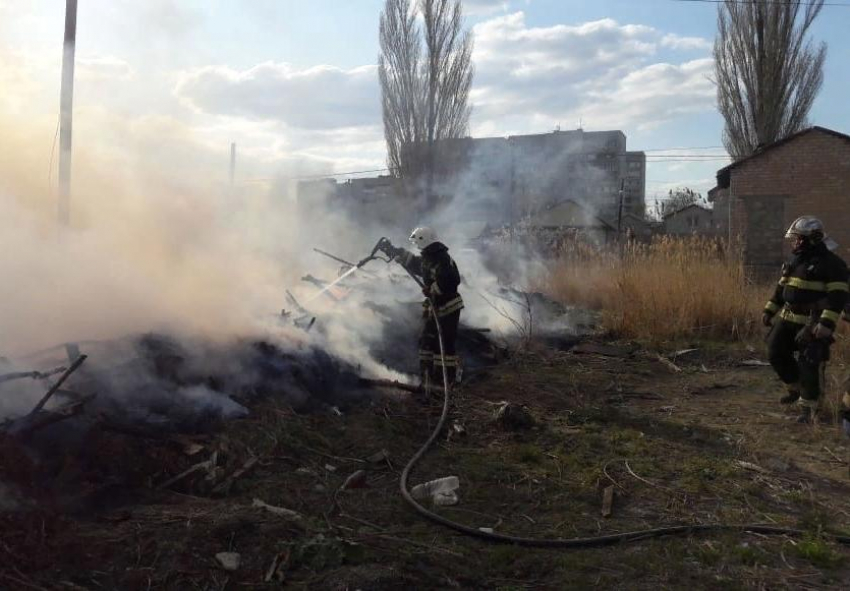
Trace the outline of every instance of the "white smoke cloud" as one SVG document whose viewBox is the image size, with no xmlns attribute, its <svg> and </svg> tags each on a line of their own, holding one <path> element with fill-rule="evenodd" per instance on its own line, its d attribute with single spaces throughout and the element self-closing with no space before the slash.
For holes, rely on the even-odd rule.
<svg viewBox="0 0 850 591">
<path fill-rule="evenodd" d="M 212 66 L 186 72 L 152 73 L 119 55 L 81 56 L 75 123 L 72 228 L 59 234 L 55 225 L 55 173 L 48 173 L 59 89 L 44 82 L 41 74 L 58 72 L 58 64 L 44 65 L 25 53 L 0 52 L 0 246 L 7 255 L 0 259 L 0 355 L 10 356 L 62 342 L 115 337 L 144 330 L 218 337 L 267 334 L 270 320 L 285 304 L 285 290 L 296 285 L 309 265 L 304 256 L 312 246 L 325 246 L 353 259 L 366 253 L 379 234 L 365 234 L 350 221 L 314 205 L 322 228 L 306 225 L 294 206 L 291 177 L 382 166 L 383 153 L 375 66 L 345 69 L 329 66 L 301 69 L 270 61 L 251 68 Z M 485 22 L 477 28 L 478 80 L 475 97 L 478 126 L 490 125 L 499 136 L 513 129 L 536 131 L 553 118 L 584 111 L 607 123 L 665 120 L 677 104 L 701 105 L 703 62 L 651 64 L 663 36 L 650 28 L 604 21 L 572 27 L 533 28 L 520 13 Z M 352 310 L 328 330 L 328 347 L 376 374 L 383 369 L 363 351 L 379 336 L 379 318 Z M 237 186 L 227 186 L 229 142 L 238 140 Z M 167 20 L 175 2 L 159 2 L 152 18 Z M 177 29 L 195 26 L 191 14 Z M 403 236 L 408 229 L 390 228 L 393 237 Z M 170 52 L 157 52 L 158 64 Z M 416 288 L 404 296 L 418 298 Z"/>
</svg>

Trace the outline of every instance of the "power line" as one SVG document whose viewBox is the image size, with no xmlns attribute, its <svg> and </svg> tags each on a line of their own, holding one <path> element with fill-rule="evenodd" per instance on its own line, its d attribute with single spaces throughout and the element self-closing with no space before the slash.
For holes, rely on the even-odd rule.
<svg viewBox="0 0 850 591">
<path fill-rule="evenodd" d="M 381 168 L 379 169 L 373 169 L 332 173 L 286 177 L 276 177 L 245 179 L 241 182 L 249 183 L 254 182 L 269 182 L 299 180 L 319 179 L 370 173 L 390 172 L 390 168 Z M 724 160 L 729 159 L 728 155 L 714 154 L 650 154 L 645 157 L 653 162 L 672 161 L 701 161 Z M 644 152 L 653 152 L 683 150 L 698 150 L 719 149 L 723 146 L 700 146 L 702 147 L 658 148 L 640 150 Z"/>
<path fill-rule="evenodd" d="M 808 6 L 818 4 L 809 0 L 733 0 L 737 4 L 753 4 L 762 3 L 777 5 L 785 5 Z M 670 1 L 696 3 L 725 4 L 727 0 L 672 0 Z M 846 3 L 830 2 L 824 2 L 822 6 L 829 6 L 850 8 L 850 4 Z"/>
<path fill-rule="evenodd" d="M 659 152 L 664 151 L 683 150 L 698 150 L 721 149 L 725 147 L 720 145 L 716 146 L 708 146 L 686 147 L 659 148 L 638 150 L 644 152 Z"/>
<path fill-rule="evenodd" d="M 648 179 L 644 182 L 649 183 L 657 184 L 676 185 L 680 185 L 684 184 L 686 185 L 689 183 L 684 183 L 680 180 L 676 181 L 666 180 L 662 180 Z M 691 184 L 696 184 L 702 182 L 708 181 L 710 179 L 703 179 L 702 181 L 698 180 L 694 180 Z"/>
<path fill-rule="evenodd" d="M 387 172 L 391 169 L 385 168 L 380 169 L 375 169 L 355 171 L 301 176 L 293 177 L 261 178 L 247 179 L 242 182 L 270 182 L 281 181 L 298 180 L 319 179 L 350 175 L 371 173 L 380 172 Z"/>
</svg>

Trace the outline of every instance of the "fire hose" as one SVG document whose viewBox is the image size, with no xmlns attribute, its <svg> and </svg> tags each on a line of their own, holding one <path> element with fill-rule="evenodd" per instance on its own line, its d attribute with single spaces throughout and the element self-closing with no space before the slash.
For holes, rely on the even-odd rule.
<svg viewBox="0 0 850 591">
<path fill-rule="evenodd" d="M 755 533 L 765 535 L 782 535 L 794 537 L 804 537 L 808 532 L 793 528 L 761 524 L 729 524 L 725 523 L 680 525 L 669 526 L 587 537 L 565 538 L 533 538 L 492 532 L 465 525 L 442 516 L 426 508 L 411 495 L 408 486 L 411 471 L 429 451 L 443 430 L 448 417 L 450 394 L 448 375 L 445 363 L 445 349 L 441 325 L 433 299 L 427 295 L 429 311 L 435 322 L 440 352 L 443 387 L 443 402 L 440 418 L 426 441 L 409 460 L 402 471 L 399 482 L 400 492 L 404 500 L 419 514 L 430 521 L 468 536 L 490 542 L 516 545 L 529 547 L 570 549 L 600 547 L 625 542 L 676 535 L 715 532 Z M 380 259 L 388 263 L 392 260 L 382 259 L 376 255 L 387 239 L 381 238 L 369 256 L 359 261 L 354 268 L 360 268 L 371 260 Z M 827 532 L 826 536 L 838 543 L 850 546 L 850 537 Z M 420 287 L 424 287 L 423 282 L 404 264 L 400 265 Z"/>
<path fill-rule="evenodd" d="M 449 380 L 445 362 L 445 354 L 443 338 L 440 323 L 433 300 L 429 295 L 428 300 L 430 312 L 436 325 L 441 360 L 443 387 L 443 402 L 441 415 L 435 427 L 426 441 L 410 459 L 401 473 L 399 484 L 402 497 L 417 513 L 430 521 L 463 534 L 486 541 L 532 547 L 574 549 L 606 546 L 619 543 L 667 536 L 711 532 L 748 532 L 766 535 L 783 535 L 802 538 L 807 532 L 798 529 L 761 524 L 702 524 L 669 526 L 589 537 L 565 538 L 533 538 L 486 531 L 462 524 L 442 516 L 428 509 L 414 499 L 408 488 L 410 473 L 416 465 L 428 452 L 441 433 L 447 420 L 450 400 Z M 827 533 L 828 537 L 841 544 L 850 545 L 850 536 Z M 401 265 L 421 288 L 423 283 L 406 266 Z"/>
</svg>

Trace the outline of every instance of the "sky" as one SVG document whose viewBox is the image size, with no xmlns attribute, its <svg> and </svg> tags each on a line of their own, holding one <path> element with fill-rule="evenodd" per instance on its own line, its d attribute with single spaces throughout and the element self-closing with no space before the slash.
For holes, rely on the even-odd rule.
<svg viewBox="0 0 850 591">
<path fill-rule="evenodd" d="M 113 155 L 115 167 L 133 167 L 140 159 L 174 175 L 195 175 L 224 181 L 228 174 L 229 144 L 236 141 L 239 153 L 238 182 L 261 184 L 272 178 L 381 169 L 385 163 L 376 67 L 380 0 L 79 0 L 75 122 L 75 169 L 89 157 Z M 647 150 L 647 201 L 678 185 L 706 192 L 713 184 L 715 171 L 726 163 L 721 140 L 722 122 L 715 108 L 711 53 L 716 24 L 716 3 L 665 0 L 465 0 L 467 22 L 475 37 L 472 136 L 493 136 L 549 132 L 555 129 L 624 130 L 631 150 Z M 12 121 L 27 133 L 0 134 L 0 153 L 27 149 L 49 169 L 58 109 L 64 5 L 60 0 L 0 0 L 0 123 Z M 849 132 L 850 118 L 846 105 L 850 82 L 845 69 L 850 60 L 850 0 L 832 0 L 841 6 L 826 6 L 813 29 L 813 39 L 829 44 L 824 86 L 810 116 L 811 123 Z M 694 154 L 717 158 L 694 163 Z"/>
</svg>

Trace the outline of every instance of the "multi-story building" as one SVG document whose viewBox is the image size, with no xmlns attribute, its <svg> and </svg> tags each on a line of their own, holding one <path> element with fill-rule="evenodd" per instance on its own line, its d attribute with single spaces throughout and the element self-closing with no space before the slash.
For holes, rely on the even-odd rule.
<svg viewBox="0 0 850 591">
<path fill-rule="evenodd" d="M 510 136 L 506 138 L 466 138 L 439 142 L 435 165 L 435 191 L 460 206 L 464 216 L 480 216 L 490 222 L 509 224 L 536 214 L 564 201 L 570 200 L 594 211 L 601 218 L 615 222 L 620 214 L 622 189 L 622 215 L 630 214 L 643 218 L 645 211 L 645 153 L 626 151 L 626 136 L 620 131 L 586 132 L 580 129 L 542 134 Z"/>
<path fill-rule="evenodd" d="M 621 131 L 586 132 L 581 129 L 540 134 L 510 136 L 506 138 L 463 138 L 439 141 L 435 155 L 433 179 L 420 181 L 419 192 L 425 182 L 430 184 L 431 204 L 437 207 L 450 203 L 452 216 L 459 221 L 481 221 L 493 226 L 511 225 L 532 218 L 537 219 L 558 205 L 569 201 L 577 204 L 616 228 L 618 218 L 629 216 L 644 218 L 646 158 L 643 152 L 626 151 L 626 135 Z M 418 210 L 411 202 L 417 192 L 391 177 L 379 177 L 374 179 L 357 179 L 340 183 L 325 180 L 299 184 L 299 200 L 315 201 L 314 193 L 325 194 L 334 204 L 356 213 L 367 208 L 370 215 L 402 223 L 396 216 Z"/>
</svg>

